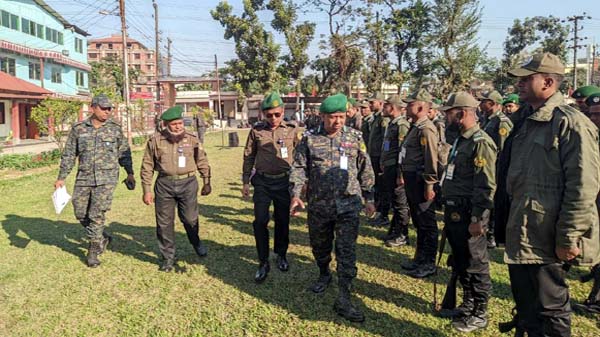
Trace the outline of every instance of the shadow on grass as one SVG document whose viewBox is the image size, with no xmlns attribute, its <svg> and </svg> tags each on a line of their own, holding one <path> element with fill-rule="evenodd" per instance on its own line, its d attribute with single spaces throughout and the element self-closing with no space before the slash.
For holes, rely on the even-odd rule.
<svg viewBox="0 0 600 337">
<path fill-rule="evenodd" d="M 362 324 L 351 323 L 336 315 L 332 308 L 337 292 L 334 282 L 324 294 L 316 295 L 307 289 L 318 273 L 317 269 L 313 262 L 302 256 L 294 254 L 288 254 L 291 267 L 288 273 L 284 274 L 273 268 L 264 284 L 258 285 L 253 281 L 253 276 L 256 269 L 254 247 L 241 245 L 235 246 L 227 246 L 211 241 L 206 241 L 210 251 L 210 260 L 219 261 L 228 261 L 228 263 L 205 263 L 207 273 L 240 290 L 262 301 L 282 308 L 304 320 L 321 321 L 333 321 L 339 324 L 346 325 L 375 334 L 388 336 L 392 335 L 407 336 L 445 336 L 444 333 L 409 321 L 396 318 L 386 313 L 373 310 L 354 298 L 354 302 L 364 311 L 367 321 Z M 422 299 L 396 289 L 392 289 L 364 281 L 356 280 L 353 287 L 354 291 L 368 297 L 398 305 L 408 306 L 413 310 L 423 313 L 430 313 L 425 309 L 430 305 Z"/>
</svg>

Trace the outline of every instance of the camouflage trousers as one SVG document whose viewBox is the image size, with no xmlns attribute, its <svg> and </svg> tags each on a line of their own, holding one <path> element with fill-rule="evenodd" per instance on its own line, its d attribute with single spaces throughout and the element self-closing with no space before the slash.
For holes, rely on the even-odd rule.
<svg viewBox="0 0 600 337">
<path fill-rule="evenodd" d="M 349 282 L 357 276 L 356 257 L 356 242 L 358 234 L 359 222 L 359 210 L 355 209 L 349 209 L 342 212 L 336 212 L 336 207 L 309 207 L 308 212 L 308 219 L 309 237 L 313 255 L 319 267 L 327 266 L 332 260 L 331 255 L 335 241 L 335 251 L 337 263 L 338 282 Z"/>
<path fill-rule="evenodd" d="M 90 241 L 101 241 L 103 236 L 103 231 L 105 227 L 105 215 L 106 211 L 110 210 L 115 185 L 85 186 L 79 186 L 75 185 L 72 200 L 75 215 L 78 221 L 84 226 L 87 236 Z"/>
</svg>

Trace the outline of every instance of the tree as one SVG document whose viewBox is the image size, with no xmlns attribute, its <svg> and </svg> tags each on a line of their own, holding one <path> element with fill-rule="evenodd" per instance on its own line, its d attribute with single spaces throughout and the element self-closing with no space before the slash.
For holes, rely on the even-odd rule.
<svg viewBox="0 0 600 337">
<path fill-rule="evenodd" d="M 309 61 L 309 57 L 306 51 L 314 36 L 315 28 L 315 24 L 306 22 L 296 25 L 298 9 L 291 0 L 270 0 L 267 6 L 274 14 L 274 18 L 271 24 L 274 29 L 284 35 L 290 53 L 281 58 L 283 62 L 283 66 L 286 70 L 289 78 L 294 80 L 297 94 L 295 111 L 299 109 L 301 86 L 301 81 L 304 69 Z"/>
<path fill-rule="evenodd" d="M 247 98 L 252 95 L 251 89 L 254 84 L 262 93 L 271 89 L 272 85 L 277 79 L 276 64 L 279 53 L 279 46 L 275 44 L 272 34 L 266 31 L 259 19 L 256 12 L 264 8 L 263 0 L 243 0 L 244 12 L 240 17 L 232 14 L 233 7 L 225 1 L 221 1 L 211 13 L 212 17 L 219 22 L 225 29 L 224 39 L 234 39 L 237 58 L 226 63 L 230 72 L 239 86 L 238 88 Z"/>
<path fill-rule="evenodd" d="M 482 15 L 478 0 L 435 0 L 433 6 L 431 42 L 438 46 L 440 51 L 436 61 L 437 75 L 441 82 L 440 91 L 444 94 L 464 89 L 472 78 L 476 69 L 482 61 L 482 55 L 486 54 L 477 44 L 477 34 L 480 24 Z"/>
<path fill-rule="evenodd" d="M 92 69 L 90 73 L 90 90 L 93 95 L 96 95 L 102 93 L 107 95 L 112 101 L 120 102 L 123 100 L 124 84 L 124 79 L 122 62 L 120 58 L 112 56 L 108 56 L 97 62 L 90 62 Z M 140 75 L 140 71 L 135 68 L 129 68 L 130 85 L 136 83 Z"/>
<path fill-rule="evenodd" d="M 186 83 L 182 85 L 181 85 L 176 88 L 177 91 L 210 91 L 212 86 L 208 83 Z"/>
<path fill-rule="evenodd" d="M 62 154 L 64 147 L 64 141 L 72 124 L 78 120 L 79 112 L 82 107 L 82 102 L 78 101 L 71 101 L 54 98 L 47 98 L 31 109 L 31 114 L 30 119 L 36 123 L 40 132 L 53 135 L 53 140 L 57 145 L 58 149 Z"/>
<path fill-rule="evenodd" d="M 337 74 L 330 83 L 330 88 L 321 88 L 321 91 L 326 90 L 343 90 L 348 96 L 351 92 L 352 83 L 357 80 L 356 76 L 362 68 L 363 53 L 360 43 L 360 34 L 356 31 L 352 25 L 355 21 L 356 12 L 351 4 L 351 0 L 305 0 L 303 7 L 318 10 L 327 14 L 330 35 L 327 42 L 322 41 L 322 45 L 328 44 L 331 51 L 329 57 L 334 60 L 337 66 Z"/>
<path fill-rule="evenodd" d="M 380 20 L 380 13 L 378 10 L 373 13 L 373 7 L 371 4 L 358 12 L 363 16 L 364 27 L 360 34 L 362 39 L 367 47 L 369 52 L 366 58 L 365 65 L 362 72 L 361 80 L 366 87 L 368 92 L 372 92 L 381 91 L 384 83 L 389 83 L 391 76 L 391 65 L 389 61 L 389 51 L 390 47 L 389 38 L 391 26 L 385 23 L 384 20 Z"/>
</svg>

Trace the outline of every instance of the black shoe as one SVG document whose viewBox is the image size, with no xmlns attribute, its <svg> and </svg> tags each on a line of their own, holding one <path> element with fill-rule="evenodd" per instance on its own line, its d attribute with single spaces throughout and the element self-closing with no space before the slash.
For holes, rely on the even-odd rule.
<svg viewBox="0 0 600 337">
<path fill-rule="evenodd" d="M 160 271 L 165 272 L 170 272 L 174 269 L 174 265 L 175 263 L 174 259 L 165 259 L 161 264 L 159 268 Z"/>
<path fill-rule="evenodd" d="M 376 227 L 386 227 L 390 225 L 389 220 L 385 217 L 381 216 L 376 218 L 375 218 L 369 222 L 370 225 Z"/>
<path fill-rule="evenodd" d="M 315 293 L 320 294 L 318 293 L 323 293 L 328 287 L 332 279 L 332 275 L 330 274 L 321 274 L 318 279 L 311 285 L 310 290 Z"/>
<path fill-rule="evenodd" d="M 417 260 L 410 260 L 412 261 L 405 262 L 401 264 L 401 268 L 405 270 L 412 271 L 418 269 L 421 264 L 421 262 Z"/>
<path fill-rule="evenodd" d="M 285 255 L 278 255 L 276 260 L 277 264 L 279 270 L 283 272 L 287 272 L 289 269 L 289 264 L 287 260 Z"/>
<path fill-rule="evenodd" d="M 365 318 L 364 314 L 356 307 L 351 303 L 349 299 L 339 297 L 334 304 L 334 309 L 338 315 L 352 322 L 364 322 Z"/>
<path fill-rule="evenodd" d="M 98 256 L 100 252 L 102 247 L 100 242 L 90 242 L 89 244 L 88 253 L 86 257 L 86 262 L 88 267 L 93 268 L 97 267 L 99 266 L 101 262 L 99 261 Z"/>
<path fill-rule="evenodd" d="M 576 312 L 583 313 L 600 314 L 600 302 L 591 302 L 591 303 L 586 300 L 584 303 L 577 303 L 573 304 L 573 307 Z"/>
<path fill-rule="evenodd" d="M 427 264 L 423 264 L 421 265 L 417 268 L 409 272 L 406 274 L 414 278 L 425 278 L 432 275 L 436 273 L 436 268 L 434 264 L 429 263 Z"/>
<path fill-rule="evenodd" d="M 399 236 L 391 239 L 389 239 L 385 241 L 385 245 L 388 247 L 398 247 L 406 245 L 410 244 L 409 243 L 408 239 L 406 236 L 402 235 Z"/>
<path fill-rule="evenodd" d="M 268 262 L 261 262 L 257 271 L 255 275 L 255 282 L 260 284 L 261 283 L 266 279 L 268 274 L 270 270 L 270 266 Z"/>
<path fill-rule="evenodd" d="M 466 333 L 486 328 L 488 324 L 487 318 L 485 314 L 480 316 L 472 314 L 465 317 L 458 318 L 453 321 L 452 325 L 455 330 Z"/>
<path fill-rule="evenodd" d="M 207 249 L 205 245 L 201 242 L 199 242 L 198 245 L 194 246 L 194 249 L 198 256 L 203 257 L 207 255 Z"/>
</svg>

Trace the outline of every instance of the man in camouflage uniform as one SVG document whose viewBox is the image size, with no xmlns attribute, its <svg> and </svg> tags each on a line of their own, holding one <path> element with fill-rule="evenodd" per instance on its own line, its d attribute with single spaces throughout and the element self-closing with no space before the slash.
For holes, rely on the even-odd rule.
<svg viewBox="0 0 600 337">
<path fill-rule="evenodd" d="M 589 274 L 582 278 L 583 283 L 590 280 L 593 281 L 592 289 L 583 304 L 574 304 L 574 308 L 578 311 L 586 312 L 594 314 L 600 314 L 600 264 L 596 264 L 592 268 Z M 600 128 L 600 92 L 592 94 L 586 99 L 585 104 L 589 107 L 588 116 L 596 127 Z M 596 208 L 600 211 L 600 193 L 596 198 Z"/>
<path fill-rule="evenodd" d="M 253 223 L 254 234 L 259 261 L 259 267 L 255 275 L 255 282 L 262 283 L 266 278 L 270 270 L 269 259 L 269 238 L 268 223 L 270 219 L 269 208 L 272 201 L 274 208 L 274 250 L 277 255 L 277 267 L 284 272 L 288 271 L 289 266 L 286 256 L 289 243 L 289 218 L 290 214 L 289 173 L 295 147 L 299 139 L 296 126 L 292 123 L 283 123 L 284 103 L 277 92 L 272 92 L 261 102 L 261 108 L 265 120 L 255 124 L 249 134 L 244 151 L 242 179 L 243 183 L 242 194 L 244 198 L 248 198 L 250 194 L 250 182 L 254 187 L 253 199 L 255 219 Z M 255 174 L 251 175 L 254 168 Z"/>
<path fill-rule="evenodd" d="M 290 208 L 293 216 L 297 214 L 296 207 L 304 208 L 304 203 L 300 198 L 304 184 L 308 185 L 307 197 L 308 203 L 308 224 L 311 247 L 320 272 L 319 279 L 310 287 L 314 293 L 324 292 L 332 278 L 329 268 L 334 239 L 337 265 L 339 292 L 334 308 L 339 315 L 351 321 L 361 322 L 365 319 L 363 313 L 351 303 L 350 286 L 357 273 L 355 249 L 359 225 L 359 213 L 362 207 L 363 200 L 366 201 L 367 216 L 374 212 L 373 195 L 374 174 L 359 131 L 344 126 L 346 116 L 347 98 L 339 93 L 324 100 L 320 108 L 323 118 L 323 124 L 321 128 L 306 133 L 297 148 L 290 178 L 290 186 L 292 197 Z"/>
<path fill-rule="evenodd" d="M 367 144 L 367 151 L 370 157 L 375 175 L 375 202 L 377 206 L 377 212 L 374 218 L 369 221 L 374 226 L 389 226 L 389 220 L 382 216 L 382 209 L 389 208 L 389 200 L 381 200 L 380 196 L 380 192 L 383 188 L 382 183 L 382 174 L 380 164 L 381 154 L 382 150 L 384 133 L 390 120 L 389 118 L 383 115 L 383 106 L 385 99 L 382 93 L 375 93 L 369 100 L 370 107 L 373 112 L 373 120 L 370 127 L 369 138 Z"/>
<path fill-rule="evenodd" d="M 589 110 L 589 106 L 586 103 L 586 99 L 591 95 L 596 93 L 600 93 L 600 87 L 593 85 L 589 85 L 587 86 L 583 86 L 578 88 L 572 93 L 571 98 L 574 98 L 579 109 L 583 113 L 587 114 Z"/>
<path fill-rule="evenodd" d="M 163 131 L 155 133 L 147 143 L 140 172 L 143 190 L 143 202 L 147 205 L 154 203 L 156 219 L 158 244 L 163 260 L 160 266 L 160 271 L 169 272 L 173 270 L 175 263 L 175 233 L 174 224 L 176 207 L 180 219 L 184 226 L 188 239 L 198 256 L 202 257 L 207 254 L 207 249 L 199 239 L 198 203 L 197 198 L 199 186 L 195 175 L 198 171 L 203 179 L 202 196 L 211 194 L 210 175 L 210 168 L 206 154 L 196 136 L 192 133 L 185 131 L 181 107 L 176 106 L 166 110 L 161 116 L 162 121 L 166 124 Z M 151 187 L 155 170 L 159 173 L 155 183 L 153 196 Z"/>
<path fill-rule="evenodd" d="M 445 205 L 444 212 L 445 231 L 452 250 L 453 268 L 463 288 L 463 303 L 447 315 L 454 318 L 453 327 L 462 332 L 469 332 L 487 327 L 487 305 L 492 285 L 489 268 L 489 256 L 486 245 L 486 233 L 496 185 L 495 178 L 497 150 L 493 140 L 478 126 L 476 110 L 478 103 L 468 92 L 460 92 L 455 94 L 444 108 L 449 123 L 459 124 L 461 135 L 453 144 L 442 184 Z"/>
<path fill-rule="evenodd" d="M 510 196 L 509 217 L 506 226 L 506 244 L 504 260 L 508 265 L 512 291 L 517 310 L 518 326 L 530 336 L 571 336 L 569 293 L 566 281 L 566 270 L 571 263 L 591 266 L 599 262 L 600 239 L 597 212 L 595 202 L 600 186 L 600 163 L 598 129 L 579 111 L 565 104 L 562 94 L 558 90 L 564 75 L 564 66 L 556 55 L 548 53 L 534 54 L 519 68 L 508 71 L 511 76 L 518 77 L 519 98 L 525 104 L 511 117 L 515 125 L 499 159 L 498 179 L 506 180 L 506 190 L 496 193 L 506 193 Z"/>
<path fill-rule="evenodd" d="M 304 123 L 307 130 L 315 129 L 319 127 L 322 121 L 321 118 L 316 110 L 312 109 L 310 113 L 308 114 L 307 115 L 305 120 Z"/>
<path fill-rule="evenodd" d="M 417 229 L 417 246 L 416 255 L 412 262 L 403 264 L 403 268 L 409 271 L 408 275 L 417 278 L 423 278 L 434 274 L 436 269 L 434 264 L 437 249 L 438 231 L 434 202 L 435 196 L 434 187 L 438 180 L 438 153 L 439 137 L 436 127 L 427 116 L 432 102 L 432 96 L 424 89 L 420 89 L 403 100 L 407 103 L 407 115 L 411 120 L 411 127 L 402 145 L 399 156 L 399 163 L 401 167 L 401 183 L 405 184 L 406 192 L 413 223 Z"/>
<path fill-rule="evenodd" d="M 363 141 L 368 144 L 371 127 L 374 117 L 368 102 L 364 102 L 359 105 L 362 118 L 360 131 L 362 132 Z"/>
<path fill-rule="evenodd" d="M 54 185 L 57 188 L 64 186 L 64 181 L 75 165 L 75 159 L 79 159 L 78 169 L 72 201 L 76 218 L 85 228 L 89 243 L 87 258 L 87 266 L 96 268 L 100 263 L 98 255 L 102 254 L 112 239 L 110 235 L 104 233 L 105 223 L 105 214 L 111 207 L 113 193 L 119 177 L 119 165 L 126 169 L 128 183 L 135 185 L 133 173 L 131 153 L 127 140 L 124 136 L 120 125 L 109 118 L 113 105 L 105 94 L 99 94 L 92 99 L 91 107 L 92 113 L 88 119 L 74 124 L 68 136 L 62 156 L 58 178 Z"/>
<path fill-rule="evenodd" d="M 480 109 L 486 117 L 486 123 L 481 127 L 494 141 L 499 152 L 502 151 L 506 139 L 512 130 L 513 124 L 509 118 L 502 112 L 502 105 L 503 99 L 499 92 L 494 90 L 485 94 L 481 94 L 478 98 L 480 99 Z M 495 236 L 494 237 L 495 225 L 494 217 L 492 216 L 488 226 L 487 238 L 488 240 L 488 248 L 492 249 L 496 247 Z"/>
<path fill-rule="evenodd" d="M 381 210 L 381 216 L 387 221 L 389 208 L 391 204 L 393 211 L 393 217 L 387 234 L 384 240 L 387 247 L 396 247 L 409 244 L 408 237 L 409 209 L 404 185 L 398 183 L 399 168 L 398 159 L 400 148 L 408 132 L 410 125 L 405 115 L 406 105 L 398 95 L 393 95 L 385 101 L 383 113 L 385 117 L 391 119 L 384 133 L 384 137 L 380 162 L 380 166 L 382 171 L 382 188 L 380 196 L 382 201 Z"/>
</svg>

